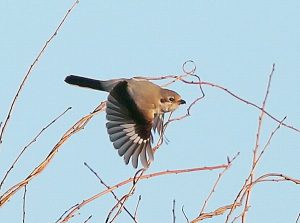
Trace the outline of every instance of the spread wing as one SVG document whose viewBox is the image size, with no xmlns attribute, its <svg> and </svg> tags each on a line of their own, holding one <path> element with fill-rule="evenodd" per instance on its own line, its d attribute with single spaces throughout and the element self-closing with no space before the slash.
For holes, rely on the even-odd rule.
<svg viewBox="0 0 300 223">
<path fill-rule="evenodd" d="M 137 168 L 138 164 L 138 160 L 139 156 L 144 167 L 148 167 L 149 163 L 148 160 L 153 161 L 153 151 L 151 145 L 151 141 L 152 137 L 151 133 L 151 129 L 157 129 L 159 133 L 161 130 L 161 119 L 157 118 L 153 121 L 147 119 L 144 114 L 140 111 L 128 92 L 127 83 L 125 80 L 117 84 L 109 94 L 107 102 L 106 117 L 108 121 L 106 125 L 109 136 L 116 150 L 117 149 L 120 156 L 124 156 L 125 163 L 128 164 L 131 157 L 133 167 Z"/>
</svg>

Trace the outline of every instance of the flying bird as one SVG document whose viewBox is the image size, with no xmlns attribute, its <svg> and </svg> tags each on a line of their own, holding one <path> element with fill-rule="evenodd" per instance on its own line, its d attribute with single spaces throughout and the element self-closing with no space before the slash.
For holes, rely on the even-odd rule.
<svg viewBox="0 0 300 223">
<path fill-rule="evenodd" d="M 152 130 L 159 133 L 159 135 L 163 134 L 163 123 L 164 113 L 171 112 L 178 108 L 182 104 L 186 103 L 179 94 L 171 90 L 163 88 L 147 80 L 134 78 L 128 79 L 123 78 L 104 81 L 98 80 L 72 75 L 65 77 L 65 82 L 69 84 L 93 89 L 103 91 L 109 92 L 106 106 L 106 117 L 107 121 L 106 126 L 109 137 L 113 144 L 114 148 L 118 150 L 118 154 L 124 157 L 125 164 L 128 164 L 130 159 L 134 168 L 138 168 L 138 157 L 145 168 L 148 168 L 150 161 L 154 161 L 152 146 L 153 141 Z"/>
</svg>

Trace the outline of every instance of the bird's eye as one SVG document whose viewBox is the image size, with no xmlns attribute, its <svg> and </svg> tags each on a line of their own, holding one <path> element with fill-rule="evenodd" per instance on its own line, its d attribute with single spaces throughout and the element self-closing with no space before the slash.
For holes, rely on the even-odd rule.
<svg viewBox="0 0 300 223">
<path fill-rule="evenodd" d="M 171 102 L 172 102 L 176 99 L 174 97 L 170 97 L 169 100 Z"/>
</svg>

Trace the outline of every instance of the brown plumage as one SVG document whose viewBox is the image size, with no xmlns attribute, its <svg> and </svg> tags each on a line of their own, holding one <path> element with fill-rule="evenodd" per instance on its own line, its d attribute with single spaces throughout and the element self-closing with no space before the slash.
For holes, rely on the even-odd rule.
<svg viewBox="0 0 300 223">
<path fill-rule="evenodd" d="M 164 113 L 173 111 L 181 104 L 185 103 L 177 93 L 168 89 L 164 89 L 157 85 L 149 81 L 132 78 L 133 79 L 117 79 L 106 81 L 101 81 L 72 75 L 65 78 L 65 82 L 71 84 L 109 92 L 107 102 L 106 117 L 108 121 L 106 125 L 109 136 L 114 146 L 118 151 L 119 155 L 124 157 L 125 164 L 128 164 L 130 159 L 134 167 L 137 168 L 139 156 L 144 167 L 148 167 L 150 161 L 154 159 L 151 145 L 152 137 L 152 129 L 162 135 L 163 121 L 163 117 Z"/>
</svg>

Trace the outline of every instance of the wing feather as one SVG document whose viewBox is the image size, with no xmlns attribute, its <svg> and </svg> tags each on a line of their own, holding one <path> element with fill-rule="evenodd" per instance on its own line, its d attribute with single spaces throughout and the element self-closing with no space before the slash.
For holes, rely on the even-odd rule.
<svg viewBox="0 0 300 223">
<path fill-rule="evenodd" d="M 108 121 L 106 125 L 110 140 L 113 142 L 114 147 L 118 150 L 118 155 L 123 156 L 126 164 L 131 160 L 133 167 L 137 168 L 139 157 L 142 164 L 146 169 L 149 165 L 149 161 L 153 161 L 153 151 L 150 143 L 153 142 L 153 138 L 151 130 L 156 131 L 160 134 L 162 133 L 163 121 L 163 115 L 159 115 L 155 116 L 154 120 L 148 120 L 145 115 L 137 106 L 128 91 L 127 85 L 127 81 L 124 80 L 119 82 L 110 92 L 107 102 L 106 117 Z"/>
</svg>

